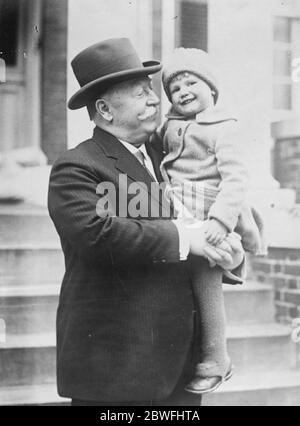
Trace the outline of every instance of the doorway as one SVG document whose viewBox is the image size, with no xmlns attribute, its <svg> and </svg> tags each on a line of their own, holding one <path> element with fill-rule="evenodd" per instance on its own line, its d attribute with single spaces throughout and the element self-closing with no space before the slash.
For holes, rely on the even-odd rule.
<svg viewBox="0 0 300 426">
<path fill-rule="evenodd" d="M 0 153 L 12 151 L 18 148 L 35 147 L 40 146 L 40 52 L 39 43 L 41 36 L 41 2 L 37 0 L 0 0 L 0 57 L 2 65 L 2 75 L 6 76 L 0 82 Z"/>
</svg>

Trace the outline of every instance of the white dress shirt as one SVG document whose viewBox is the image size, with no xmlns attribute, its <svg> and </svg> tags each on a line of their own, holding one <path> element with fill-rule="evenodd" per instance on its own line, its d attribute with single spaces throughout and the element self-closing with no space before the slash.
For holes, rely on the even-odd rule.
<svg viewBox="0 0 300 426">
<path fill-rule="evenodd" d="M 190 243 L 186 232 L 186 228 L 183 220 L 177 219 L 173 221 L 178 231 L 179 239 L 179 246 L 180 260 L 186 260 L 190 250 Z M 157 180 L 152 161 L 146 150 L 146 148 L 144 144 L 138 148 L 133 145 L 129 143 L 119 139 L 119 140 L 128 151 L 135 155 L 137 151 L 141 151 L 145 158 L 145 165 L 153 177 Z"/>
</svg>

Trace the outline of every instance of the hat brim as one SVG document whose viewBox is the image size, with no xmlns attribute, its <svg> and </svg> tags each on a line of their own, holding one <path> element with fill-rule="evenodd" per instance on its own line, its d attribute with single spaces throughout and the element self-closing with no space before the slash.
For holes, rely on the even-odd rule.
<svg viewBox="0 0 300 426">
<path fill-rule="evenodd" d="M 93 97 L 93 91 L 97 88 L 98 93 L 117 83 L 152 74 L 159 72 L 162 68 L 162 64 L 158 61 L 148 61 L 143 63 L 143 68 L 139 68 L 127 70 L 122 71 L 105 76 L 95 80 L 87 84 L 80 89 L 69 99 L 68 106 L 69 109 L 74 110 L 85 107 L 88 103 Z"/>
</svg>

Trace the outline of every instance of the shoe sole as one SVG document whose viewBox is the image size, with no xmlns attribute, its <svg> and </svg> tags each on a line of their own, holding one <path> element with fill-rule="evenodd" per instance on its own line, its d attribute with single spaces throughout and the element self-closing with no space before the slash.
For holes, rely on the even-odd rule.
<svg viewBox="0 0 300 426">
<path fill-rule="evenodd" d="M 198 391 L 187 388 L 185 388 L 185 391 L 195 394 L 200 395 L 211 393 L 217 390 L 221 385 L 227 381 L 232 377 L 234 373 L 233 369 L 232 367 L 229 373 L 227 373 L 227 374 L 224 378 L 220 379 L 220 381 L 216 383 L 216 385 L 209 389 L 208 390 Z"/>
</svg>

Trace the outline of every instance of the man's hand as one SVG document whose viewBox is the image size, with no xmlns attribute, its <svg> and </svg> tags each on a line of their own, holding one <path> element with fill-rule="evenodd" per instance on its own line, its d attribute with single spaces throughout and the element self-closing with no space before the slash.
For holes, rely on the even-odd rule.
<svg viewBox="0 0 300 426">
<path fill-rule="evenodd" d="M 224 269 L 229 270 L 233 270 L 241 264 L 244 258 L 244 251 L 242 247 L 240 235 L 233 233 L 229 234 L 221 244 L 216 247 L 209 244 L 206 239 L 205 226 L 203 226 L 203 222 L 196 222 L 186 226 L 190 243 L 190 253 L 207 258 L 211 266 L 218 265 Z"/>
<path fill-rule="evenodd" d="M 205 228 L 204 223 L 199 221 L 200 222 L 195 222 L 191 224 L 185 224 L 185 228 L 187 231 L 187 235 L 189 240 L 190 246 L 190 253 L 200 256 L 205 257 L 207 257 L 204 251 L 204 249 L 208 244 L 206 239 Z"/>
</svg>

